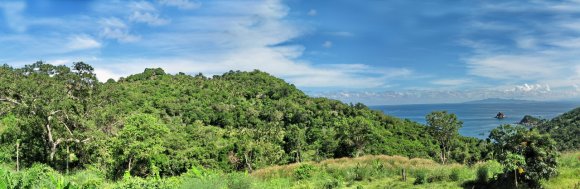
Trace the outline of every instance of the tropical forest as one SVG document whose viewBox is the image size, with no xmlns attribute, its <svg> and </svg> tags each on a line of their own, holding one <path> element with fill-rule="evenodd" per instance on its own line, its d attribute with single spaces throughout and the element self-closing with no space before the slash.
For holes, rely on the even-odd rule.
<svg viewBox="0 0 580 189">
<path fill-rule="evenodd" d="M 0 0 L 0 189 L 580 189 L 580 0 L 197 0 Z"/>
<path fill-rule="evenodd" d="M 233 71 L 211 77 L 202 75 L 168 74 L 161 68 L 147 68 L 142 73 L 104 82 L 97 81 L 92 65 L 77 61 L 71 66 L 47 64 L 40 61 L 20 68 L 3 65 L 0 70 L 0 188 L 580 188 L 580 110 L 576 109 L 550 120 L 542 120 L 533 126 L 513 125 L 502 125 L 492 130 L 486 140 L 458 135 L 463 123 L 456 115 L 445 111 L 435 111 L 425 116 L 426 124 L 390 116 L 361 104 L 347 104 L 332 99 L 308 96 L 293 85 L 259 70 L 247 72 Z"/>
</svg>

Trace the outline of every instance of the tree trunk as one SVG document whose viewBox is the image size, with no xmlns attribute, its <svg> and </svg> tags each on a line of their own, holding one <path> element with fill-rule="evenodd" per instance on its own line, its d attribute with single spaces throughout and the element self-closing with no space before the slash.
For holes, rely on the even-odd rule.
<svg viewBox="0 0 580 189">
<path fill-rule="evenodd" d="M 16 169 L 18 173 L 19 171 L 19 150 L 20 144 L 19 146 L 19 141 L 17 141 L 16 146 Z"/>
<path fill-rule="evenodd" d="M 517 169 L 518 168 L 514 169 L 514 175 L 515 187 L 518 188 L 517 173 Z"/>
<path fill-rule="evenodd" d="M 441 158 L 440 156 L 442 164 L 445 164 L 446 162 L 446 148 L 444 147 L 442 147 L 441 154 Z"/>
<path fill-rule="evenodd" d="M 50 147 L 50 151 L 49 160 L 52 162 L 54 160 L 54 156 L 56 152 L 56 145 L 53 139 L 52 131 L 51 130 L 50 121 L 52 117 L 53 116 L 49 116 L 47 119 L 47 123 L 45 127 L 46 127 L 47 132 L 47 136 Z"/>
<path fill-rule="evenodd" d="M 249 172 L 251 173 L 253 172 L 252 167 L 250 162 L 252 161 L 248 160 L 248 156 L 247 153 L 244 153 L 244 155 L 245 163 L 247 167 Z"/>
<path fill-rule="evenodd" d="M 69 145 L 67 144 L 66 148 L 67 152 L 66 163 L 66 173 L 68 176 L 69 172 L 69 164 L 70 156 Z"/>
<path fill-rule="evenodd" d="M 297 155 L 296 153 L 297 157 L 295 158 L 297 158 L 297 162 L 301 162 L 302 161 L 301 154 L 301 145 L 299 145 L 297 149 Z"/>
<path fill-rule="evenodd" d="M 56 152 L 57 143 L 52 142 L 51 144 L 50 153 L 50 160 L 51 162 L 54 161 L 54 157 Z"/>
<path fill-rule="evenodd" d="M 402 181 L 406 181 L 407 180 L 406 173 L 405 169 L 403 168 L 401 172 L 402 176 Z"/>
<path fill-rule="evenodd" d="M 132 163 L 132 157 L 129 158 L 128 166 L 128 170 L 127 170 L 130 174 Z"/>
</svg>

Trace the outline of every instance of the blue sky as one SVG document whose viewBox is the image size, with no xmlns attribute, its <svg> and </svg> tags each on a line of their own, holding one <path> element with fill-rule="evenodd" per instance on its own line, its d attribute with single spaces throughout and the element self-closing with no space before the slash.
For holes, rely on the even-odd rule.
<svg viewBox="0 0 580 189">
<path fill-rule="evenodd" d="M 0 1 L 0 61 L 16 67 L 42 60 L 54 64 L 70 64 L 77 61 L 83 61 L 94 66 L 99 79 L 117 78 L 141 72 L 148 67 L 160 67 L 171 73 L 184 72 L 193 74 L 201 72 L 207 75 L 220 74 L 229 70 L 248 70 L 259 69 L 286 80 L 313 96 L 325 96 L 349 102 L 362 102 L 373 105 L 390 104 L 457 102 L 497 97 L 542 100 L 567 100 L 580 98 L 580 0 L 561 1 L 488 1 L 458 0 L 441 1 L 377 0 L 191 0 L 118 1 L 35 0 L 31 1 Z"/>
</svg>

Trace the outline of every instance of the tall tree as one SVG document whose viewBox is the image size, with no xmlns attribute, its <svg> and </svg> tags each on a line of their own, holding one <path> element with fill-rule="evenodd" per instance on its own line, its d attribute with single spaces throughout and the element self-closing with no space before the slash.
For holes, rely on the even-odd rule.
<svg viewBox="0 0 580 189">
<path fill-rule="evenodd" d="M 557 174 L 557 160 L 558 154 L 555 141 L 549 135 L 541 134 L 535 130 L 529 130 L 523 126 L 502 125 L 494 129 L 490 132 L 489 140 L 493 142 L 493 148 L 495 159 L 505 165 L 504 175 L 509 175 L 514 174 L 513 178 L 517 181 L 519 178 L 529 186 L 534 188 L 540 186 L 540 180 L 545 179 L 549 179 Z"/>
<path fill-rule="evenodd" d="M 143 114 L 136 114 L 129 117 L 125 122 L 124 126 L 119 133 L 115 146 L 115 151 L 118 158 L 117 161 L 119 162 L 117 170 L 123 170 L 124 166 L 126 171 L 142 176 L 151 175 L 153 170 L 151 166 L 163 159 L 165 149 L 164 140 L 170 130 L 156 118 L 151 115 Z"/>
<path fill-rule="evenodd" d="M 440 159 L 443 165 L 447 162 L 447 158 L 450 151 L 459 135 L 458 131 L 462 126 L 462 122 L 458 120 L 456 114 L 450 114 L 445 111 L 436 111 L 432 112 L 426 116 L 427 125 L 430 132 L 438 143 L 440 147 Z"/>
<path fill-rule="evenodd" d="M 22 139 L 22 146 L 27 148 L 22 150 L 25 158 L 47 163 L 57 166 L 56 158 L 60 145 L 64 143 L 83 143 L 88 141 L 89 139 L 83 135 L 83 124 L 79 122 L 81 116 L 74 107 L 76 103 L 74 99 L 66 93 L 67 89 L 64 83 L 72 80 L 72 74 L 69 68 L 65 66 L 54 66 L 40 61 L 20 69 L 11 69 L 4 67 L 1 69 L 4 74 L 0 74 L 0 83 L 3 83 L 0 93 L 0 102 L 8 105 L 9 111 L 18 116 L 24 123 L 22 128 L 25 138 Z"/>
</svg>

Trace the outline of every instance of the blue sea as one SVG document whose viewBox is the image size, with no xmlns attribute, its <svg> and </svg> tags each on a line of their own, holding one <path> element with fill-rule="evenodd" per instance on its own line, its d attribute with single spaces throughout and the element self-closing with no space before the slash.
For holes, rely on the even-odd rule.
<svg viewBox="0 0 580 189">
<path fill-rule="evenodd" d="M 526 102 L 524 103 L 518 102 L 516 103 L 501 103 L 479 104 L 460 103 L 456 104 L 430 104 L 408 105 L 395 105 L 373 106 L 369 108 L 383 111 L 385 114 L 414 121 L 425 124 L 425 116 L 432 111 L 438 111 L 445 110 L 451 113 L 455 113 L 462 122 L 463 120 L 463 127 L 458 131 L 461 135 L 485 139 L 491 130 L 502 124 L 511 124 L 518 123 L 526 114 L 545 119 L 550 119 L 555 117 L 580 106 L 580 102 Z M 506 118 L 500 120 L 493 117 L 499 112 L 503 112 Z"/>
</svg>

